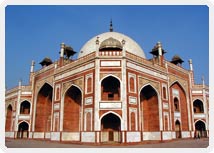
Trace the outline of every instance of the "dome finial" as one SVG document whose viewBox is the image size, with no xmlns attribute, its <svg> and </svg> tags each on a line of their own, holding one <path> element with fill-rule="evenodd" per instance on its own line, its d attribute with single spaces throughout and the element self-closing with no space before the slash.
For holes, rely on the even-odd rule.
<svg viewBox="0 0 214 153">
<path fill-rule="evenodd" d="M 113 31 L 112 19 L 111 18 L 110 25 L 110 30 L 109 28 L 110 32 L 114 32 Z"/>
</svg>

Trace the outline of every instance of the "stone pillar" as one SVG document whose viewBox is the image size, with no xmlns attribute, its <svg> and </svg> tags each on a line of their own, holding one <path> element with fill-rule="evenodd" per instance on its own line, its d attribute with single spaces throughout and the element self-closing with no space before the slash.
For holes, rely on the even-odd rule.
<svg viewBox="0 0 214 153">
<path fill-rule="evenodd" d="M 122 105 L 122 114 L 121 127 L 121 131 L 126 131 L 127 131 L 128 127 L 127 129 L 127 95 L 126 84 L 127 86 L 126 79 L 127 81 L 126 76 L 127 78 L 126 71 L 126 53 L 125 44 L 125 40 L 122 40 L 123 49 L 122 52 L 123 57 L 122 61 L 121 65 L 122 63 L 122 73 L 121 88 L 121 101 L 123 102 Z M 123 142 L 127 141 L 123 138 L 126 138 L 125 134 L 127 133 L 124 132 L 122 136 Z"/>
<path fill-rule="evenodd" d="M 20 108 L 21 94 L 21 88 L 22 82 L 23 81 L 19 80 L 18 87 L 18 96 L 16 106 L 16 110 L 15 123 L 13 123 L 14 125 L 14 129 L 13 129 L 15 133 L 18 133 L 17 132 L 18 130 L 18 118 L 19 114 L 20 110 L 19 112 Z M 17 135 L 17 134 L 15 136 L 16 139 Z"/>
<path fill-rule="evenodd" d="M 202 76 L 202 80 L 203 90 L 202 89 L 203 93 L 203 99 L 204 111 L 206 118 L 206 125 L 205 125 L 207 132 L 209 129 L 209 123 L 208 114 L 207 101 L 206 94 L 205 83 L 204 76 Z"/>
<path fill-rule="evenodd" d="M 163 66 L 161 65 L 163 65 L 163 61 L 162 48 L 161 42 L 159 42 L 157 43 L 158 51 L 158 55 L 159 65 Z"/>
<path fill-rule="evenodd" d="M 32 60 L 31 67 L 31 68 L 30 72 L 33 73 L 34 72 L 34 68 L 35 64 L 34 60 Z"/>
<path fill-rule="evenodd" d="M 162 56 L 162 47 L 161 42 L 159 42 L 157 43 L 158 49 L 158 55 L 161 56 Z"/>
<path fill-rule="evenodd" d="M 32 60 L 31 65 L 30 74 L 29 83 L 31 86 L 32 82 L 33 76 L 35 63 L 34 60 Z"/>
<path fill-rule="evenodd" d="M 97 37 L 96 42 L 96 57 L 100 56 L 99 55 L 99 37 Z"/>
<path fill-rule="evenodd" d="M 189 59 L 188 62 L 189 62 L 190 70 L 191 71 L 193 71 L 193 68 L 192 59 Z"/>
<path fill-rule="evenodd" d="M 59 65 L 62 66 L 63 66 L 64 62 L 64 52 L 65 44 L 63 43 L 61 43 L 60 56 L 60 61 Z"/>
<path fill-rule="evenodd" d="M 99 37 L 97 37 L 97 39 L 95 43 L 96 43 L 96 51 L 95 68 L 95 75 L 93 83 L 95 88 L 94 90 L 96 91 L 94 95 L 95 99 L 94 97 L 94 130 L 96 131 L 97 135 L 96 143 L 100 143 L 101 139 L 101 127 L 100 123 L 101 124 L 99 112 L 99 104 L 101 99 L 100 94 L 101 90 L 100 73 L 100 67 L 99 50 Z"/>
<path fill-rule="evenodd" d="M 191 88 L 194 84 L 194 73 L 193 68 L 192 59 L 190 59 L 188 60 L 190 68 L 191 82 Z"/>
</svg>

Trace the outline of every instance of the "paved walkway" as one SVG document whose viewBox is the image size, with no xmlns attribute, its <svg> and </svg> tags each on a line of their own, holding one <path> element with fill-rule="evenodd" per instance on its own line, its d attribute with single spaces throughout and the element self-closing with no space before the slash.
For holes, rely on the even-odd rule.
<svg viewBox="0 0 214 153">
<path fill-rule="evenodd" d="M 32 140 L 28 139 L 29 140 L 19 139 L 6 139 L 5 144 L 8 148 L 204 148 L 208 147 L 209 143 L 209 139 L 208 138 L 204 138 L 202 139 L 181 139 L 169 141 L 161 142 L 158 141 L 154 142 L 155 141 L 151 142 L 144 143 L 146 142 L 141 143 L 131 144 L 106 144 L 97 144 L 99 145 L 91 144 L 78 144 L 68 143 L 60 142 L 62 143 L 49 141 L 36 140 Z"/>
</svg>

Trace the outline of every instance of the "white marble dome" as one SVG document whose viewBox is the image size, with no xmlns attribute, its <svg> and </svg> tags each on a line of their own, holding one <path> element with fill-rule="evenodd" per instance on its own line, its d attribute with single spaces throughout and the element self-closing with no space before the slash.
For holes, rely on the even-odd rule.
<svg viewBox="0 0 214 153">
<path fill-rule="evenodd" d="M 79 53 L 78 58 L 82 57 L 96 51 L 96 41 L 98 36 L 99 38 L 99 45 L 105 40 L 111 38 L 111 37 L 121 42 L 123 41 L 121 40 L 125 40 L 125 49 L 126 51 L 136 55 L 140 57 L 146 58 L 144 52 L 140 46 L 131 38 L 123 34 L 116 32 L 107 32 L 105 33 L 100 34 L 96 36 L 95 36 L 92 38 L 87 42 L 85 44 L 81 49 Z"/>
</svg>

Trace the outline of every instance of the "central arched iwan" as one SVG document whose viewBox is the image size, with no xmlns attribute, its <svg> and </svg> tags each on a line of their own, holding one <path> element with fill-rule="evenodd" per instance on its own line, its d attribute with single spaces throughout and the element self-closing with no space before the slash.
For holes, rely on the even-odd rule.
<svg viewBox="0 0 214 153">
<path fill-rule="evenodd" d="M 49 84 L 45 83 L 40 90 L 37 97 L 36 110 L 35 128 L 35 131 L 38 132 L 49 132 L 51 129 L 51 121 L 52 103 L 52 99 L 53 89 Z"/>
<path fill-rule="evenodd" d="M 63 131 L 72 132 L 79 132 L 80 130 L 80 117 L 81 107 L 82 95 L 80 89 L 74 86 L 72 86 L 66 91 L 64 99 L 64 109 L 63 126 Z"/>
<path fill-rule="evenodd" d="M 143 131 L 150 131 L 148 132 L 155 131 L 159 131 L 159 112 L 158 101 L 158 97 L 157 93 L 154 88 L 150 85 L 146 85 L 148 86 L 143 87 L 140 93 L 140 98 L 141 118 L 143 119 L 142 122 L 142 127 Z"/>
</svg>

